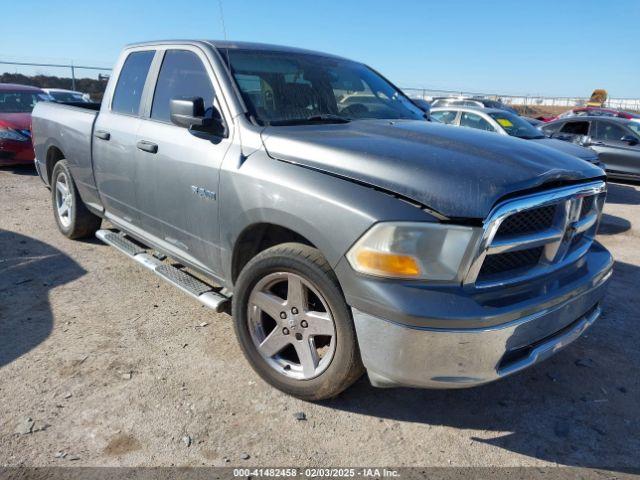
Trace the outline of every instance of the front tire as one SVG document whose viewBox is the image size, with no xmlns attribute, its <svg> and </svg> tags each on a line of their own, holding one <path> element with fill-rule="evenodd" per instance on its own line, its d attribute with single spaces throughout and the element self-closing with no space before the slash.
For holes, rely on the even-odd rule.
<svg viewBox="0 0 640 480">
<path fill-rule="evenodd" d="M 307 400 L 321 400 L 336 396 L 358 379 L 363 373 L 352 316 L 334 273 L 327 262 L 317 249 L 299 243 L 286 243 L 267 249 L 251 260 L 242 271 L 236 283 L 233 300 L 233 312 L 235 331 L 244 354 L 254 370 L 267 382 L 285 393 Z"/>
<path fill-rule="evenodd" d="M 101 218 L 90 212 L 83 202 L 77 190 L 66 160 L 60 160 L 55 165 L 52 173 L 51 187 L 52 203 L 56 222 L 60 232 L 70 239 L 79 239 L 93 236 L 100 227 L 101 223 Z"/>
</svg>

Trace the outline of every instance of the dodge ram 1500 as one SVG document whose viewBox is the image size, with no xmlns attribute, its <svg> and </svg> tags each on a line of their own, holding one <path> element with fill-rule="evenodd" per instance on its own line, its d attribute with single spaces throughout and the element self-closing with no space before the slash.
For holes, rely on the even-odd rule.
<svg viewBox="0 0 640 480">
<path fill-rule="evenodd" d="M 55 218 L 61 232 L 71 239 L 96 236 L 216 311 L 232 312 L 237 338 L 249 364 L 270 384 L 294 396 L 314 400 L 335 396 L 349 386 L 366 370 L 372 385 L 441 388 L 469 387 L 499 379 L 543 360 L 581 335 L 600 315 L 600 302 L 612 269 L 612 255 L 594 239 L 607 192 L 603 170 L 570 155 L 515 138 L 428 122 L 420 109 L 394 85 L 366 65 L 335 56 L 291 48 L 257 44 L 209 41 L 161 41 L 126 46 L 111 76 L 101 105 L 38 103 L 32 117 L 37 170 L 50 189 Z M 100 230 L 103 219 L 113 227 Z"/>
</svg>

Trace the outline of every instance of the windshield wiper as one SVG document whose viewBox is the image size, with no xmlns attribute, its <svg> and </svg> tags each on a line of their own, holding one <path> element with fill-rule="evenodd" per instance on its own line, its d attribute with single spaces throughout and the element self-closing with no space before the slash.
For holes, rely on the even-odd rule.
<svg viewBox="0 0 640 480">
<path fill-rule="evenodd" d="M 288 119 L 271 121 L 270 125 L 276 126 L 295 125 L 319 123 L 325 123 L 329 124 L 333 123 L 338 124 L 345 123 L 349 123 L 351 119 L 337 115 L 333 114 L 316 114 L 305 118 L 293 119 Z"/>
<path fill-rule="evenodd" d="M 306 121 L 307 120 L 311 122 L 323 122 L 348 123 L 351 121 L 350 118 L 344 117 L 338 115 L 332 114 L 318 114 L 307 117 Z"/>
</svg>

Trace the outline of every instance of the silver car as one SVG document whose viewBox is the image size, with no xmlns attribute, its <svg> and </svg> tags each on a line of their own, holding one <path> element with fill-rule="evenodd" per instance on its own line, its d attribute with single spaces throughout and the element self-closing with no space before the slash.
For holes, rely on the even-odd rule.
<svg viewBox="0 0 640 480">
<path fill-rule="evenodd" d="M 577 157 L 601 167 L 597 153 L 593 150 L 574 144 L 550 138 L 522 117 L 500 109 L 451 106 L 450 107 L 432 108 L 431 117 L 440 122 L 451 125 L 466 127 L 497 133 L 501 135 L 510 136 L 538 143 L 546 147 L 552 148 Z"/>
</svg>

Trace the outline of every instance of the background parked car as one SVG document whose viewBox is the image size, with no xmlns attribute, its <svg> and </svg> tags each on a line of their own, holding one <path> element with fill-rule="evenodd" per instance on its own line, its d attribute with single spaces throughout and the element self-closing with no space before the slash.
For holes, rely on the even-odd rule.
<svg viewBox="0 0 640 480">
<path fill-rule="evenodd" d="M 88 103 L 92 101 L 89 94 L 84 93 L 77 91 L 61 89 L 49 88 L 42 89 L 57 102 L 81 102 Z"/>
<path fill-rule="evenodd" d="M 620 110 L 611 109 L 600 107 L 593 107 L 587 106 L 585 107 L 577 107 L 562 113 L 554 117 L 540 117 L 538 118 L 544 122 L 549 122 L 564 118 L 579 116 L 593 116 L 616 117 L 630 119 L 640 119 L 640 115 Z"/>
<path fill-rule="evenodd" d="M 541 120 L 535 118 L 529 117 L 521 117 L 533 126 L 537 128 L 538 128 L 545 123 Z"/>
<path fill-rule="evenodd" d="M 43 90 L 35 87 L 12 84 L 0 84 L 0 166 L 20 164 L 32 164 L 34 159 L 34 153 L 31 138 L 31 112 L 37 102 L 50 99 Z"/>
<path fill-rule="evenodd" d="M 460 107 L 453 106 L 445 108 L 432 108 L 431 113 L 432 118 L 448 124 L 473 128 L 533 141 L 545 146 L 559 150 L 600 166 L 597 153 L 592 150 L 575 144 L 546 137 L 541 131 L 519 116 L 503 110 L 495 109 L 481 109 L 469 107 Z"/>
<path fill-rule="evenodd" d="M 541 128 L 544 133 L 554 139 L 563 140 L 589 147 L 598 152 L 600 159 L 609 175 L 613 177 L 637 179 L 640 175 L 640 122 L 623 118 L 611 117 L 591 116 L 593 117 L 569 117 L 545 124 Z"/>
<path fill-rule="evenodd" d="M 482 108 L 493 108 L 508 111 L 517 115 L 517 111 L 513 108 L 505 104 L 499 100 L 495 100 L 479 97 L 434 97 L 431 103 L 432 108 L 438 107 L 457 106 L 477 107 Z"/>
<path fill-rule="evenodd" d="M 425 116 L 427 120 L 431 121 L 430 113 L 431 109 L 431 103 L 423 99 L 419 99 L 411 98 L 412 102 L 419 108 L 425 112 Z"/>
</svg>

